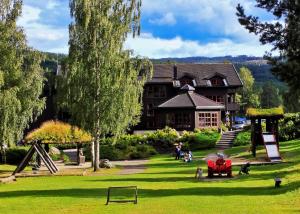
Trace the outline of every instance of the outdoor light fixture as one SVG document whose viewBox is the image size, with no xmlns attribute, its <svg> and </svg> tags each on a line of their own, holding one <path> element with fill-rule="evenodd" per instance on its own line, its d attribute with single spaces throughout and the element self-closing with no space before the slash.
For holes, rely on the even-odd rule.
<svg viewBox="0 0 300 214">
<path fill-rule="evenodd" d="M 282 181 L 280 178 L 276 177 L 275 179 L 274 177 L 275 184 L 275 188 L 279 188 Z"/>
</svg>

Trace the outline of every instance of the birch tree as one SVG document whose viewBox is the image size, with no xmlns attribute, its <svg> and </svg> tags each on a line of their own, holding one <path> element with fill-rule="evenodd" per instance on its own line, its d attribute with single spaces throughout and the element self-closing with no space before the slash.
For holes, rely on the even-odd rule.
<svg viewBox="0 0 300 214">
<path fill-rule="evenodd" d="M 0 3 L 0 145 L 2 146 L 4 143 L 9 146 L 13 146 L 17 141 L 21 139 L 25 128 L 42 112 L 44 105 L 44 99 L 40 98 L 43 88 L 43 72 L 40 66 L 42 58 L 41 54 L 31 49 L 27 46 L 25 37 L 22 28 L 16 26 L 16 19 L 21 15 L 22 1 L 20 0 L 1 0 Z"/>
<path fill-rule="evenodd" d="M 69 43 L 70 47 L 66 81 L 67 85 L 66 90 L 66 103 L 69 111 L 74 122 L 78 125 L 91 133 L 93 137 L 95 154 L 94 161 L 94 171 L 99 170 L 100 148 L 99 142 L 108 134 L 117 136 L 123 132 L 129 127 L 136 124 L 138 121 L 141 110 L 141 96 L 144 84 L 146 80 L 150 76 L 152 69 L 152 65 L 148 60 L 139 58 L 132 58 L 130 50 L 125 50 L 124 43 L 129 34 L 135 36 L 139 34 L 140 30 L 140 16 L 141 0 L 70 0 L 71 15 L 73 19 L 69 29 L 70 37 Z"/>
</svg>

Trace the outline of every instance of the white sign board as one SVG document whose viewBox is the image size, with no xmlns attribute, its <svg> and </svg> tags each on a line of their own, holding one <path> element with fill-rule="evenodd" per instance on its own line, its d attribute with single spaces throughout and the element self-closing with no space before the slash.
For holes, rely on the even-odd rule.
<svg viewBox="0 0 300 214">
<path fill-rule="evenodd" d="M 280 157 L 280 155 L 278 151 L 277 145 L 275 144 L 273 145 L 266 145 L 266 150 L 268 154 L 269 158 Z"/>
<path fill-rule="evenodd" d="M 275 136 L 271 134 L 263 134 L 263 139 L 265 143 L 272 142 L 276 142 Z"/>
</svg>

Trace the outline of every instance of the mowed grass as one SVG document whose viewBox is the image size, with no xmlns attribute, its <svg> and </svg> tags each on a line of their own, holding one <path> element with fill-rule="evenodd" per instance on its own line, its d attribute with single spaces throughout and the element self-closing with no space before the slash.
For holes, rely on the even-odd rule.
<svg viewBox="0 0 300 214">
<path fill-rule="evenodd" d="M 215 151 L 201 151 L 194 154 L 197 160 L 192 163 L 184 163 L 167 156 L 157 156 L 150 160 L 144 173 L 132 175 L 79 176 L 58 176 L 27 178 L 20 178 L 17 182 L 9 184 L 0 184 L 0 213 L 19 213 L 87 213 L 138 214 L 164 214 L 169 213 L 174 214 L 195 213 L 199 214 L 204 213 L 250 213 L 273 213 L 300 213 L 300 140 L 281 143 L 281 152 L 285 160 L 290 162 L 275 165 L 261 166 L 251 166 L 250 176 L 237 176 L 239 167 L 234 167 L 235 179 L 223 181 L 196 181 L 194 177 L 195 169 L 199 165 L 206 170 L 205 162 L 200 159 Z M 106 206 L 106 194 L 108 186 L 126 186 L 129 185 L 138 185 L 138 204 L 128 203 L 120 204 L 112 203 Z M 248 157 L 247 147 L 238 147 L 227 151 L 232 155 Z M 282 188 L 274 189 L 274 176 L 282 177 Z M 263 150 L 258 153 L 263 154 Z"/>
</svg>

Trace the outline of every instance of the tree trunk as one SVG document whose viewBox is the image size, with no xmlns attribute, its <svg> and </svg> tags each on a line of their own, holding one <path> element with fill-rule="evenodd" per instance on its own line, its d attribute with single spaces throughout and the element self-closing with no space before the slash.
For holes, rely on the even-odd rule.
<svg viewBox="0 0 300 214">
<path fill-rule="evenodd" d="M 94 159 L 94 171 L 98 171 L 100 169 L 99 165 L 100 163 L 99 158 L 100 160 L 100 153 L 99 155 L 100 149 L 100 138 L 101 137 L 97 136 L 94 143 L 94 153 L 95 151 Z"/>
<path fill-rule="evenodd" d="M 91 142 L 90 148 L 91 156 L 91 166 L 93 169 L 94 165 L 95 154 L 94 151 L 94 142 Z"/>
</svg>

